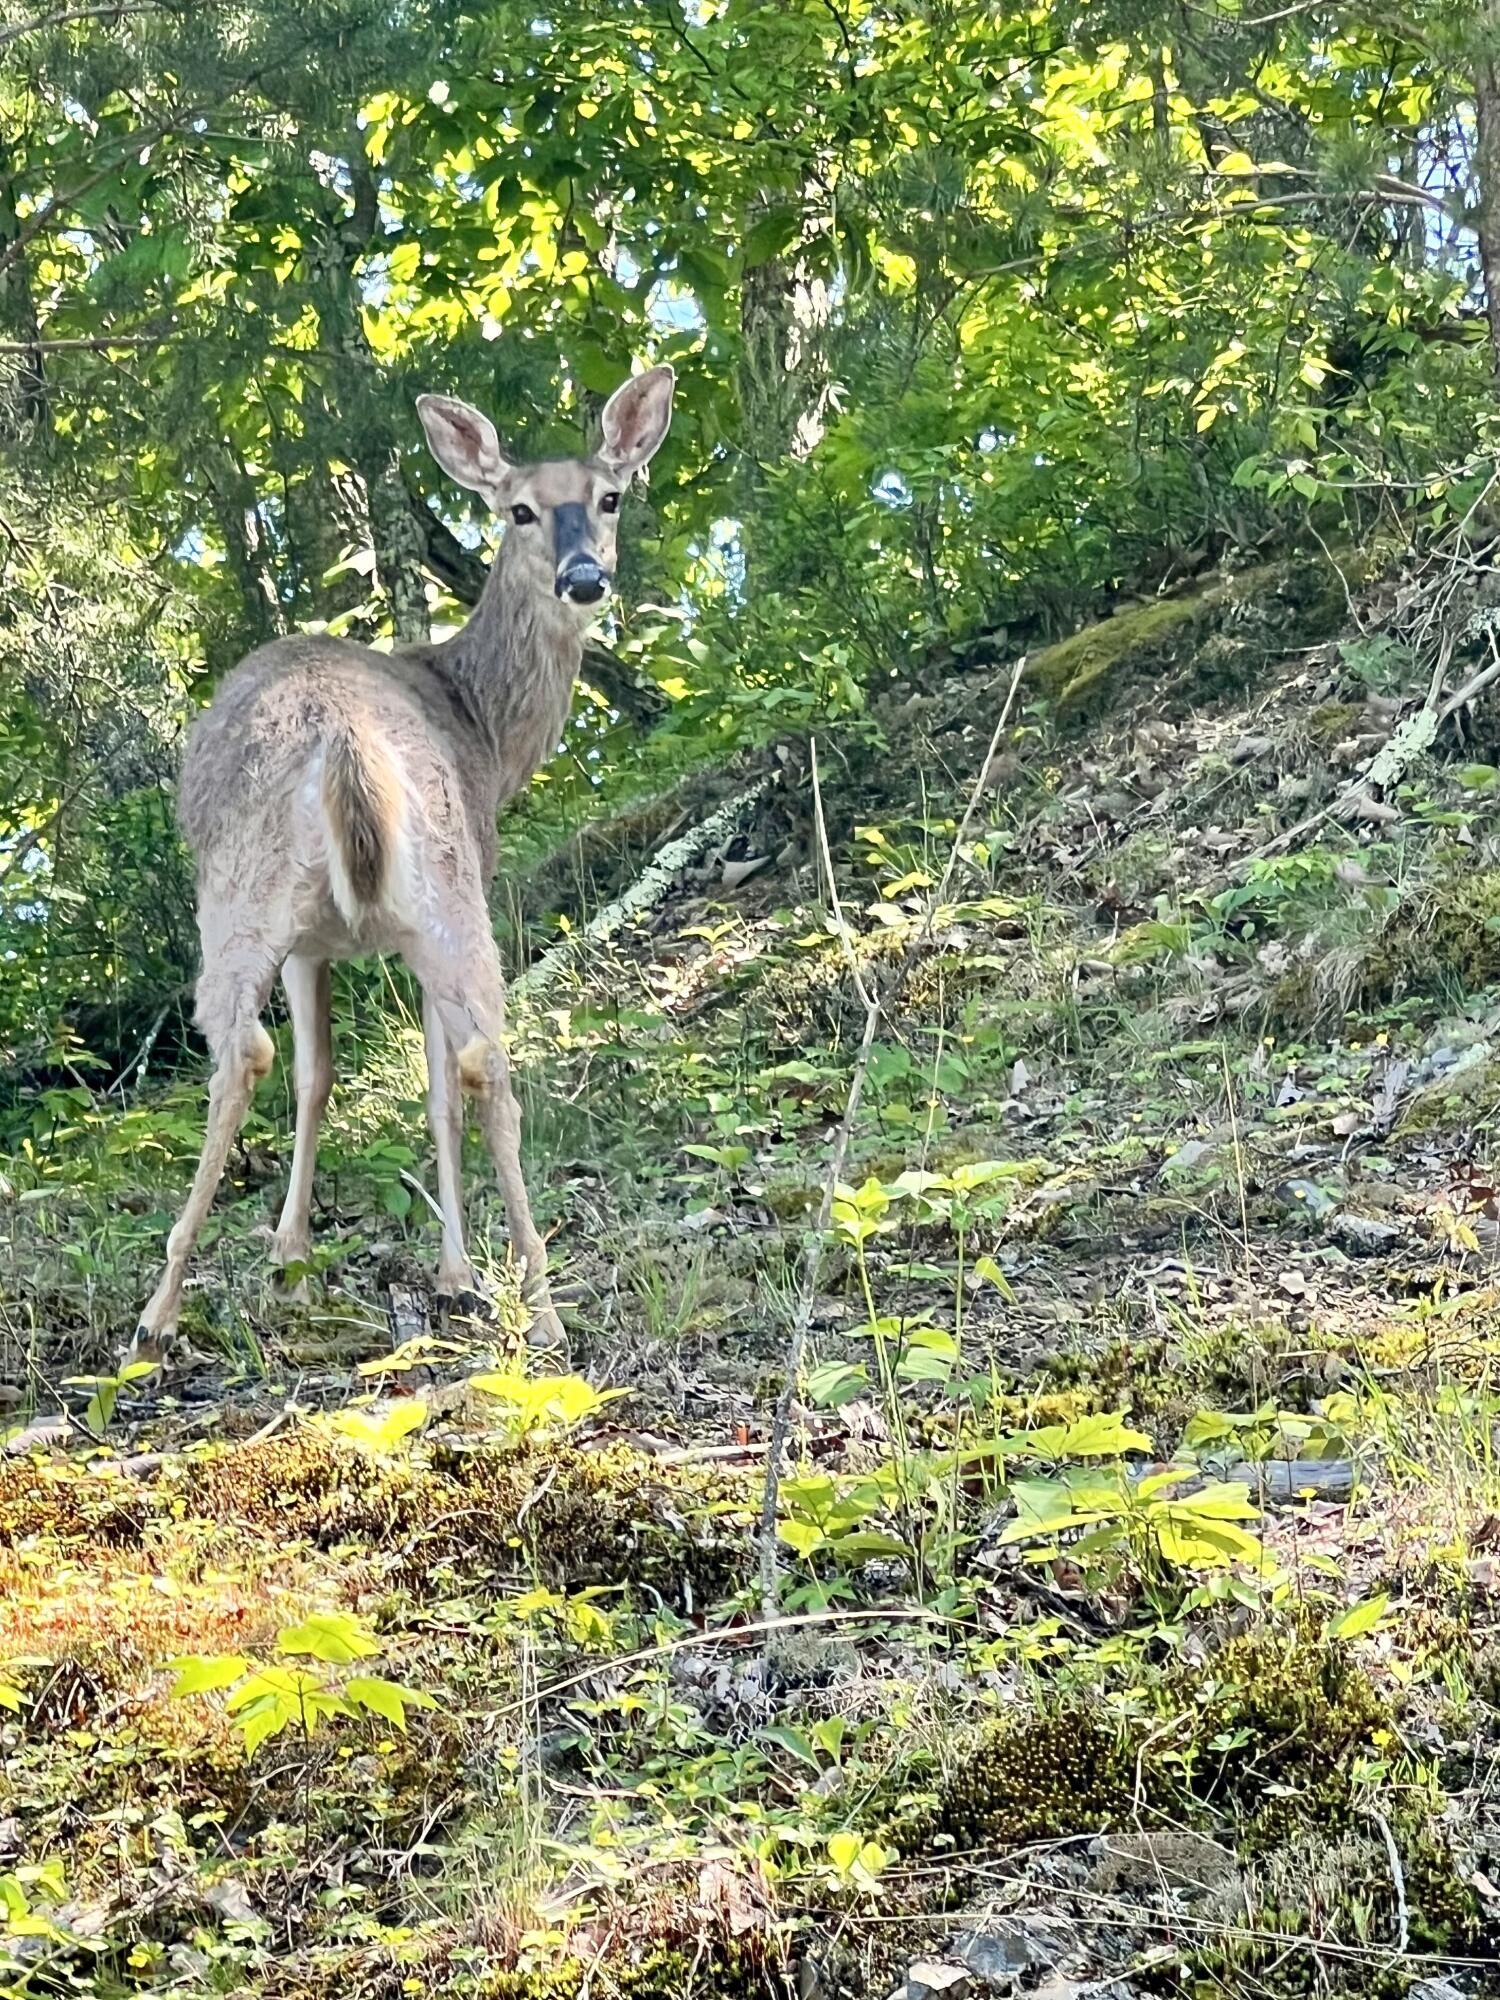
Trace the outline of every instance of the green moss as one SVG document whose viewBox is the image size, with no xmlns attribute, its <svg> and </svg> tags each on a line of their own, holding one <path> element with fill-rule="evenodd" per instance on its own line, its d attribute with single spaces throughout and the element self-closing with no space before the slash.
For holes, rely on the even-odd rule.
<svg viewBox="0 0 1500 2000">
<path fill-rule="evenodd" d="M 1297 2000 L 1302 1996 L 1342 1994 L 1365 2000 L 1398 2000 L 1410 1990 L 1411 1974 L 1394 1962 L 1380 1963 L 1398 1944 L 1390 1857 L 1380 1831 L 1367 1823 L 1337 1836 L 1320 1827 L 1306 1829 L 1267 1860 L 1260 1872 L 1261 1902 L 1241 1936 L 1204 1942 L 1186 1958 L 1187 1987 L 1170 1977 L 1145 1988 L 1159 1993 L 1252 1991 Z M 1411 1816 L 1391 1822 L 1399 1852 L 1407 1907 L 1408 1949 L 1414 1953 L 1471 1953 L 1484 1950 L 1477 1898 L 1464 1882 L 1441 1830 Z"/>
<path fill-rule="evenodd" d="M 1076 720 L 1107 707 L 1116 685 L 1141 679 L 1150 671 L 1179 663 L 1194 635 L 1223 600 L 1222 589 L 1140 605 L 1088 626 L 1036 655 L 1027 677 L 1034 690 L 1053 701 L 1059 713 Z"/>
<path fill-rule="evenodd" d="M 543 1970 L 491 1974 L 479 1989 L 485 2000 L 580 2000 L 583 1994 L 598 1996 L 598 2000 L 730 2000 L 759 2000 L 776 1986 L 769 1984 L 765 1966 L 747 1953 L 730 1945 L 704 1949 L 699 1941 L 648 1943 L 617 1957 L 564 1958 Z"/>
<path fill-rule="evenodd" d="M 1500 869 L 1482 869 L 1459 875 L 1404 902 L 1378 940 L 1366 963 L 1365 981 L 1368 997 L 1397 998 L 1409 992 L 1458 989 L 1472 994 L 1500 981 Z"/>
<path fill-rule="evenodd" d="M 1353 1809 L 1352 1767 L 1358 1753 L 1373 1751 L 1392 1736 L 1393 1718 L 1366 1675 L 1342 1653 L 1295 1627 L 1291 1632 L 1263 1631 L 1232 1640 L 1203 1669 L 1184 1670 L 1166 1682 L 1165 1698 L 1193 1712 L 1192 1746 L 1186 1769 L 1189 1788 L 1198 1801 L 1221 1810 L 1228 1807 L 1246 1829 L 1250 1846 L 1274 1847 L 1295 1827 L 1313 1823 L 1331 1829 L 1347 1824 Z"/>
<path fill-rule="evenodd" d="M 66 1545 L 127 1546 L 139 1541 L 149 1505 L 137 1483 L 115 1476 L 101 1476 L 68 1464 L 37 1456 L 0 1460 L 0 1547 L 16 1548 L 31 1542 L 53 1542 Z"/>
<path fill-rule="evenodd" d="M 1347 589 L 1364 580 L 1369 564 L 1353 554 L 1340 557 L 1337 567 L 1321 556 L 1301 556 L 1253 570 L 1187 595 L 1141 605 L 1089 626 L 1037 655 L 1029 674 L 1030 686 L 1053 701 L 1060 717 L 1072 722 L 1086 721 L 1112 706 L 1121 693 L 1146 682 L 1177 681 L 1177 692 L 1200 703 L 1243 690 L 1269 660 L 1328 638 L 1347 618 Z"/>
<path fill-rule="evenodd" d="M 228 1447 L 166 1470 L 153 1486 L 85 1474 L 37 1460 L 0 1462 L 0 1546 L 45 1539 L 73 1545 L 138 1542 L 150 1523 L 201 1521 L 324 1550 L 353 1544 L 414 1593 L 432 1589 L 439 1577 L 477 1579 L 520 1569 L 559 1589 L 634 1583 L 679 1603 L 687 1590 L 700 1605 L 739 1586 L 749 1569 L 746 1523 L 754 1505 L 750 1486 L 730 1471 L 675 1467 L 668 1480 L 654 1460 L 620 1445 L 595 1452 L 562 1442 L 448 1449 L 398 1460 L 376 1460 L 309 1427 L 254 1444 Z"/>
<path fill-rule="evenodd" d="M 1322 749 L 1327 750 L 1348 736 L 1360 721 L 1361 709 L 1357 704 L 1329 701 L 1313 709 L 1306 718 L 1306 727 L 1309 738 Z"/>
<path fill-rule="evenodd" d="M 1127 1748 L 1105 1718 L 1087 1709 L 1065 1709 L 1057 1713 L 998 1724 L 985 1735 L 929 1804 L 913 1804 L 886 1828 L 885 1837 L 907 1854 L 933 1850 L 962 1853 L 981 1848 L 1075 1835 L 1105 1826 L 1127 1808 L 1131 1797 L 1132 1763 Z"/>
</svg>

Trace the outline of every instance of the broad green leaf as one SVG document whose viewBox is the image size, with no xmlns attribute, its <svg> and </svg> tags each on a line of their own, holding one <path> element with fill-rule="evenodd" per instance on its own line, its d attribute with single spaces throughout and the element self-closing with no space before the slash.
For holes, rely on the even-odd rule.
<svg viewBox="0 0 1500 2000">
<path fill-rule="evenodd" d="M 313 1615 L 299 1625 L 284 1629 L 277 1637 L 277 1650 L 285 1654 L 308 1655 L 330 1664 L 343 1664 L 378 1653 L 381 1644 L 356 1615 L 348 1613 L 323 1613 Z"/>
<path fill-rule="evenodd" d="M 249 1671 L 250 1663 L 238 1654 L 217 1656 L 181 1656 L 168 1663 L 178 1675 L 171 1692 L 178 1697 L 223 1690 L 238 1681 Z"/>
<path fill-rule="evenodd" d="M 1329 1623 L 1328 1638 L 1335 1640 L 1353 1639 L 1373 1630 L 1381 1623 L 1389 1606 L 1389 1593 L 1383 1592 L 1357 1603 Z"/>
<path fill-rule="evenodd" d="M 408 1707 L 434 1708 L 437 1704 L 431 1695 L 379 1677 L 352 1677 L 345 1685 L 345 1693 L 350 1701 L 386 1719 L 400 1730 L 406 1727 L 406 1711 Z"/>
<path fill-rule="evenodd" d="M 765 1739 L 783 1748 L 816 1773 L 821 1773 L 822 1765 L 807 1736 L 793 1726 L 785 1724 L 769 1724 L 758 1732 Z"/>
</svg>

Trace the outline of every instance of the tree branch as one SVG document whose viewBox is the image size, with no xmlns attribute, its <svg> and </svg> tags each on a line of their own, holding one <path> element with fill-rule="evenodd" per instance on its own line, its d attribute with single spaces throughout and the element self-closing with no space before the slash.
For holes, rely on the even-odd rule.
<svg viewBox="0 0 1500 2000">
<path fill-rule="evenodd" d="M 102 19 L 117 21 L 129 17 L 170 11 L 163 0 L 114 0 L 114 4 L 108 4 L 59 10 L 47 15 L 39 16 L 0 32 L 0 49 L 28 35 L 85 20 Z"/>
</svg>

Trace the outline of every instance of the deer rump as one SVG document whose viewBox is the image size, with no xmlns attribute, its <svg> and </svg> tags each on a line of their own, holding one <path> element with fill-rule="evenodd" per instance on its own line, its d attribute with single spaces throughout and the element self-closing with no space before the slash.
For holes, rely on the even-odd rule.
<svg viewBox="0 0 1500 2000">
<path fill-rule="evenodd" d="M 354 646 L 295 639 L 265 647 L 227 678 L 213 707 L 196 721 L 184 761 L 178 813 L 189 841 L 200 857 L 200 898 L 221 914 L 226 931 L 275 931 L 283 946 L 337 958 L 400 948 L 405 932 L 442 906 L 444 893 L 482 880 L 483 862 L 469 836 L 471 809 L 464 774 L 443 730 L 437 689 L 426 690 L 419 666 L 388 655 L 373 669 Z"/>
</svg>

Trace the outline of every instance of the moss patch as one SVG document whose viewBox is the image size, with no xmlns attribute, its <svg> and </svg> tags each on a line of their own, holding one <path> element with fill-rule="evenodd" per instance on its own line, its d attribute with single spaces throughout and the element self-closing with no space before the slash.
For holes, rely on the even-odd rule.
<svg viewBox="0 0 1500 2000">
<path fill-rule="evenodd" d="M 30 1542 L 104 1546 L 141 1541 L 149 1524 L 204 1522 L 323 1550 L 355 1544 L 404 1587 L 420 1594 L 438 1583 L 516 1573 L 567 1590 L 623 1582 L 643 1586 L 671 1602 L 705 1602 L 737 1588 L 748 1573 L 750 1487 L 732 1473 L 673 1467 L 669 1481 L 650 1458 L 621 1445 L 595 1450 L 560 1443 L 439 1449 L 427 1457 L 377 1461 L 305 1427 L 258 1444 L 227 1447 L 168 1471 L 155 1485 L 142 1486 L 35 1459 L 0 1467 L 0 1546 Z"/>
<path fill-rule="evenodd" d="M 1500 981 L 1500 869 L 1483 869 L 1464 874 L 1425 892 L 1418 901 L 1407 898 L 1381 936 L 1367 963 L 1366 984 L 1371 996 L 1400 998 L 1405 993 L 1455 988 L 1474 993 Z"/>
<path fill-rule="evenodd" d="M 1109 706 L 1118 686 L 1142 679 L 1161 668 L 1178 665 L 1223 601 L 1223 589 L 1138 606 L 1086 627 L 1038 654 L 1027 676 L 1034 688 L 1054 702 L 1060 715 L 1079 721 Z"/>
<path fill-rule="evenodd" d="M 1054 702 L 1059 717 L 1075 724 L 1101 714 L 1140 683 L 1174 680 L 1174 694 L 1203 702 L 1242 690 L 1268 661 L 1331 636 L 1347 615 L 1347 588 L 1364 578 L 1368 565 L 1351 561 L 1347 576 L 1323 557 L 1299 557 L 1250 571 L 1192 594 L 1140 605 L 1089 626 L 1037 655 L 1028 677 L 1031 687 Z"/>
<path fill-rule="evenodd" d="M 1232 1807 L 1248 1832 L 1251 1845 L 1274 1846 L 1295 1826 L 1313 1823 L 1332 1829 L 1347 1823 L 1353 1808 L 1352 1764 L 1358 1752 L 1375 1750 L 1391 1739 L 1394 1718 L 1366 1675 L 1341 1652 L 1296 1629 L 1288 1633 L 1255 1633 L 1233 1640 L 1215 1655 L 1205 1670 L 1185 1670 L 1166 1684 L 1164 1694 L 1195 1714 L 1186 1776 L 1194 1797 L 1215 1808 Z"/>
<path fill-rule="evenodd" d="M 1057 1713 L 995 1725 L 943 1786 L 930 1806 L 915 1806 L 888 1827 L 886 1835 L 906 1854 L 935 1850 L 960 1854 L 977 1849 L 1073 1835 L 1102 1828 L 1126 1808 L 1131 1796 L 1132 1761 L 1117 1732 L 1100 1716 L 1086 1709 L 1065 1709 Z"/>
</svg>

